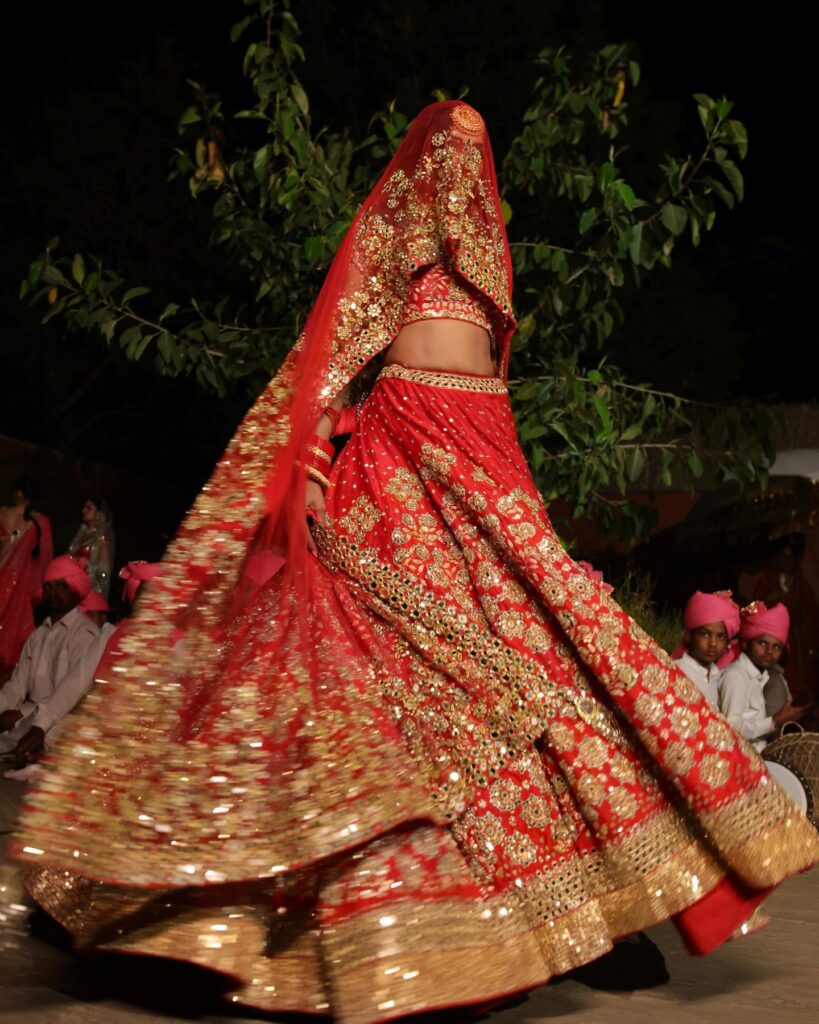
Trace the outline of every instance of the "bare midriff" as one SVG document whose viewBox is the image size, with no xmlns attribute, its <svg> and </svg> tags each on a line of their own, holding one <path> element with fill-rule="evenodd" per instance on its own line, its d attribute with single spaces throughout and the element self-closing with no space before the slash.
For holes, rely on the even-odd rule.
<svg viewBox="0 0 819 1024">
<path fill-rule="evenodd" d="M 387 350 L 384 359 L 385 364 L 398 363 L 409 367 L 446 372 L 493 376 L 496 371 L 488 332 L 478 325 L 461 320 L 439 318 L 414 322 L 403 327 Z"/>
</svg>

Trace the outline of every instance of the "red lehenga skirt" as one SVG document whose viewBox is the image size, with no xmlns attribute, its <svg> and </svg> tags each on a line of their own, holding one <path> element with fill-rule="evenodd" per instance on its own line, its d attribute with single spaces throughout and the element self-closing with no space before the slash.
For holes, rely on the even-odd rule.
<svg viewBox="0 0 819 1024">
<path fill-rule="evenodd" d="M 167 821 L 144 816 L 177 844 L 162 851 L 162 870 L 142 866 L 124 838 L 99 854 L 83 851 L 83 877 L 46 869 L 31 870 L 28 884 L 41 903 L 88 945 L 187 959 L 236 977 L 236 1001 L 272 1010 L 331 1014 L 346 1024 L 365 1024 L 438 1007 L 478 1002 L 536 985 L 608 951 L 614 939 L 673 916 L 691 952 L 709 952 L 751 917 L 769 888 L 817 860 L 816 832 L 769 777 L 758 757 L 603 589 L 580 570 L 559 543 L 525 464 L 505 388 L 499 380 L 388 366 L 361 407 L 358 427 L 332 468 L 327 528 L 317 530 L 320 552 L 309 599 L 319 671 L 306 679 L 297 631 L 286 628 L 299 594 L 285 593 L 275 576 L 236 625 L 224 652 L 225 688 L 189 715 L 175 741 L 185 752 L 184 784 L 167 799 Z M 105 812 L 134 817 L 138 808 L 110 804 Z"/>
</svg>

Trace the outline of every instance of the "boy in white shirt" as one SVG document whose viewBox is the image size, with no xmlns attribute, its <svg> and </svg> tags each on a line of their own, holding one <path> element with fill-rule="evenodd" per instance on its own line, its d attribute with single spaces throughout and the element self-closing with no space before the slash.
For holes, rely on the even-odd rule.
<svg viewBox="0 0 819 1024">
<path fill-rule="evenodd" d="M 682 641 L 672 655 L 678 668 L 695 684 L 714 708 L 718 707 L 718 685 L 721 672 L 720 665 L 724 658 L 730 641 L 736 636 L 740 625 L 739 607 L 732 599 L 731 591 L 707 593 L 697 591 L 688 601 L 683 616 L 685 628 Z"/>
<path fill-rule="evenodd" d="M 779 660 L 787 644 L 789 629 L 789 612 L 782 603 L 768 608 L 759 600 L 742 609 L 740 631 L 742 654 L 723 670 L 719 683 L 719 709 L 736 731 L 750 741 L 758 751 L 762 751 L 776 728 L 790 721 L 796 721 L 806 713 L 810 706 L 795 706 L 788 698 L 775 714 L 770 715 L 766 707 L 765 689 L 770 677 L 770 671 Z"/>
</svg>

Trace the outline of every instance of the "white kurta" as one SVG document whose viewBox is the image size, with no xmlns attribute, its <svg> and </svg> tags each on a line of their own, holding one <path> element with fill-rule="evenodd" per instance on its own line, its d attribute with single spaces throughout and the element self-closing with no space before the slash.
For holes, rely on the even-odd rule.
<svg viewBox="0 0 819 1024">
<path fill-rule="evenodd" d="M 17 710 L 25 716 L 10 732 L 0 733 L 0 752 L 11 751 L 31 727 L 37 726 L 47 734 L 71 711 L 90 688 L 100 653 L 100 629 L 76 606 L 72 611 L 53 624 L 49 618 L 29 636 L 11 678 L 0 690 L 0 711 Z"/>
<path fill-rule="evenodd" d="M 675 659 L 675 664 L 698 688 L 714 708 L 718 708 L 718 687 L 721 671 L 714 662 L 707 666 L 702 665 L 686 651 L 679 659 Z"/>
<path fill-rule="evenodd" d="M 767 671 L 758 669 L 744 652 L 740 657 L 722 671 L 719 683 L 719 709 L 734 729 L 741 735 L 750 740 L 757 750 L 762 750 L 775 727 L 772 718 L 767 712 L 764 691 L 769 675 Z"/>
</svg>

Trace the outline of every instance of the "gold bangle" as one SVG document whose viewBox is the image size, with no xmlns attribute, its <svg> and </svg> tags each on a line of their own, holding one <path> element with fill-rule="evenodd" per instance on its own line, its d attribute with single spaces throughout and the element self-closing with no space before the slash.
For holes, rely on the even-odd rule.
<svg viewBox="0 0 819 1024">
<path fill-rule="evenodd" d="M 326 488 L 330 486 L 330 482 L 319 470 L 312 466 L 308 466 L 306 470 L 308 477 L 321 485 L 322 487 Z"/>
</svg>

